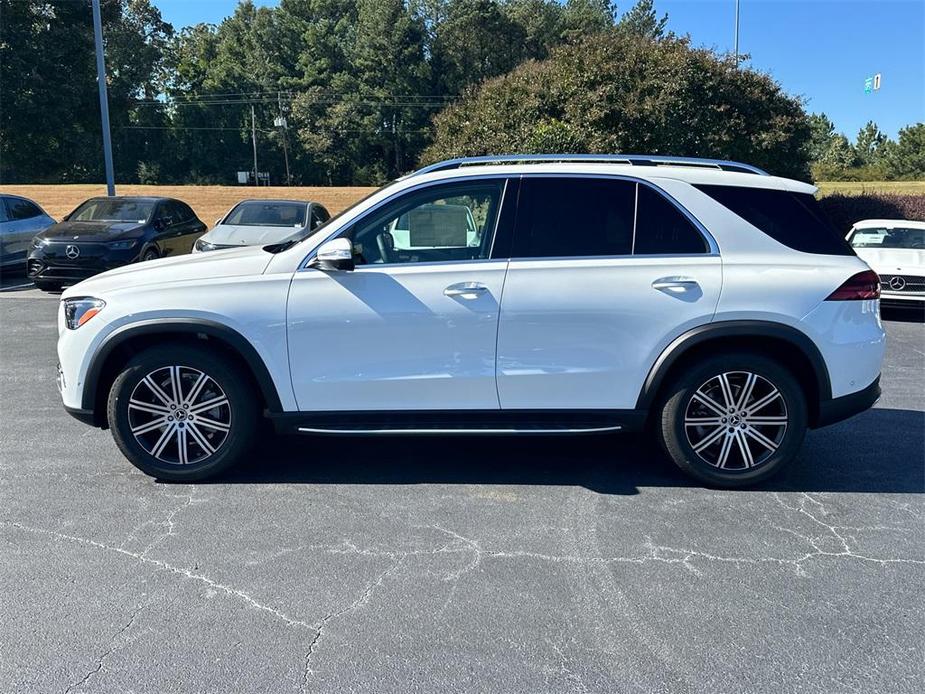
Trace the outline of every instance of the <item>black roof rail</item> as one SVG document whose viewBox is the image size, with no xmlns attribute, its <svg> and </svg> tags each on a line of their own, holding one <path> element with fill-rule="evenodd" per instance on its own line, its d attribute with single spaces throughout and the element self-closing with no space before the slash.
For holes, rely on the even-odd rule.
<svg viewBox="0 0 925 694">
<path fill-rule="evenodd" d="M 493 155 L 457 158 L 438 162 L 412 172 L 409 176 L 476 165 L 509 164 L 547 162 L 564 163 L 572 162 L 595 163 L 619 163 L 637 166 L 681 166 L 718 169 L 726 171 L 764 175 L 770 175 L 760 168 L 740 162 L 707 158 L 679 157 L 663 155 L 628 154 L 515 154 L 513 155 Z"/>
</svg>

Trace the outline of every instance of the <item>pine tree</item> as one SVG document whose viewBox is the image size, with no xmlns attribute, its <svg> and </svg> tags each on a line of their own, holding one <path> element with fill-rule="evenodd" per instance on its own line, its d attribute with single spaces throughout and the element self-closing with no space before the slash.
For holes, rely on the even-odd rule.
<svg viewBox="0 0 925 694">
<path fill-rule="evenodd" d="M 668 18 L 667 12 L 659 19 L 656 13 L 653 0 L 639 0 L 620 20 L 617 25 L 618 30 L 634 35 L 656 40 L 665 35 Z"/>
</svg>

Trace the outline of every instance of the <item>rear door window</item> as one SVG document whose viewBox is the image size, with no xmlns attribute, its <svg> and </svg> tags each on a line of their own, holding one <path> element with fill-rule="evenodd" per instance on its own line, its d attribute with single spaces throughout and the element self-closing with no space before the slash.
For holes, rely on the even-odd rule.
<svg viewBox="0 0 925 694">
<path fill-rule="evenodd" d="M 638 197 L 634 251 L 634 255 L 673 255 L 702 254 L 708 252 L 709 248 L 702 234 L 682 212 L 664 196 L 648 186 L 640 184 L 638 188 Z"/>
<path fill-rule="evenodd" d="M 617 179 L 569 177 L 529 177 L 524 179 L 518 210 L 517 226 L 512 256 L 528 258 L 630 255 L 632 251 L 636 187 L 635 182 Z"/>
<path fill-rule="evenodd" d="M 708 195 L 716 201 L 775 240 L 795 250 L 808 253 L 832 255 L 855 255 L 851 245 L 831 226 L 812 195 L 780 190 L 738 186 L 696 185 L 695 187 Z"/>
</svg>

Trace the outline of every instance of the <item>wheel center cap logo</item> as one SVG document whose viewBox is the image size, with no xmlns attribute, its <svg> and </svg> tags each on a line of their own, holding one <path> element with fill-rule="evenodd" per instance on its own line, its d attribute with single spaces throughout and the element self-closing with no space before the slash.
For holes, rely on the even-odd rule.
<svg viewBox="0 0 925 694">
<path fill-rule="evenodd" d="M 80 254 L 80 250 L 78 246 L 74 245 L 68 245 L 65 250 L 66 257 L 72 260 L 78 258 Z"/>
<path fill-rule="evenodd" d="M 741 421 L 741 419 L 739 415 L 733 415 L 730 419 L 730 421 L 733 426 L 738 425 Z"/>
<path fill-rule="evenodd" d="M 906 283 L 903 277 L 895 276 L 890 279 L 889 283 L 889 287 L 895 291 L 899 291 L 905 288 Z"/>
<path fill-rule="evenodd" d="M 175 413 L 177 420 L 185 420 L 187 416 L 186 410 L 178 409 Z"/>
</svg>

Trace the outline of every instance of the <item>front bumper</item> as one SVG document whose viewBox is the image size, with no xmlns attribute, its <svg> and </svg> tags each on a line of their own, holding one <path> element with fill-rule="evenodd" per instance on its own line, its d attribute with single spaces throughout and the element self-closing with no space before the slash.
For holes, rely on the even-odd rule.
<svg viewBox="0 0 925 694">
<path fill-rule="evenodd" d="M 819 407 L 819 415 L 814 428 L 826 426 L 847 419 L 872 407 L 879 399 L 881 394 L 880 381 L 880 375 L 869 386 L 859 391 L 843 396 L 820 402 Z"/>
<path fill-rule="evenodd" d="M 881 290 L 881 298 L 880 300 L 881 306 L 889 308 L 918 308 L 925 307 L 925 293 L 919 292 L 894 292 Z"/>
<path fill-rule="evenodd" d="M 89 426 L 100 427 L 96 419 L 93 411 L 70 407 L 68 406 L 64 406 L 65 411 L 70 415 L 82 423 Z"/>
<path fill-rule="evenodd" d="M 68 260 L 54 249 L 50 252 L 40 249 L 33 250 L 29 255 L 27 262 L 27 275 L 29 279 L 49 282 L 70 283 L 81 281 L 100 273 L 126 265 L 137 260 L 140 246 L 124 250 L 118 250 L 94 248 L 89 244 L 84 244 L 85 254 L 74 260 Z"/>
<path fill-rule="evenodd" d="M 65 411 L 70 415 L 85 424 L 92 426 L 97 426 L 96 420 L 93 411 L 69 406 L 64 404 Z M 56 385 L 63 398 L 67 385 L 66 376 L 59 362 L 56 367 Z"/>
</svg>

